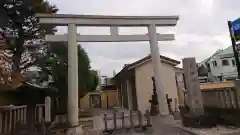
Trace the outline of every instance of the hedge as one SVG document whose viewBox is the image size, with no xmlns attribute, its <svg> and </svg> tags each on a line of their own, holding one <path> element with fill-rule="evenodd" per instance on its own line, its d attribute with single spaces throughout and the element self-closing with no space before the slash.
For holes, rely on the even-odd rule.
<svg viewBox="0 0 240 135">
<path fill-rule="evenodd" d="M 195 116 L 189 112 L 187 108 L 183 106 L 179 107 L 183 125 L 188 127 L 199 128 L 209 128 L 213 127 L 217 125 L 232 126 L 236 127 L 240 127 L 240 109 L 238 108 L 226 108 L 208 107 L 204 107 L 204 115 L 199 116 Z"/>
</svg>

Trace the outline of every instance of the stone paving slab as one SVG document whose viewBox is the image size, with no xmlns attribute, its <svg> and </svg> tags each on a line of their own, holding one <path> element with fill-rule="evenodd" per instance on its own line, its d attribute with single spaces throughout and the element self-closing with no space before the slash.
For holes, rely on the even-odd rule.
<svg viewBox="0 0 240 135">
<path fill-rule="evenodd" d="M 172 130 L 172 132 L 165 135 L 240 135 L 240 131 L 235 131 L 237 130 L 221 127 L 218 128 L 219 130 L 216 130 L 217 128 L 209 129 L 192 129 L 184 127 L 173 125 Z M 159 135 L 157 134 L 153 134 L 150 128 L 150 131 L 144 132 L 139 131 L 137 132 L 133 131 L 129 131 L 129 132 L 125 130 L 120 131 L 112 133 L 112 135 Z M 84 135 L 103 135 L 102 131 L 98 130 L 94 130 L 91 129 L 90 131 L 89 129 L 87 133 L 86 131 Z"/>
<path fill-rule="evenodd" d="M 110 135 L 160 135 L 158 134 L 153 134 L 152 131 L 141 132 L 137 131 L 139 132 L 134 131 L 126 132 L 127 131 L 124 131 L 120 132 L 115 132 Z M 174 132 L 173 132 L 169 134 L 163 134 L 166 135 L 197 135 L 190 132 L 187 132 L 187 131 L 180 129 L 175 129 Z M 96 131 L 88 131 L 90 132 L 85 132 L 85 134 L 83 135 L 104 135 L 103 133 L 99 131 L 100 132 Z"/>
<path fill-rule="evenodd" d="M 240 135 L 240 131 L 239 131 L 232 133 L 226 135 Z"/>
<path fill-rule="evenodd" d="M 160 122 L 159 124 L 155 123 L 155 125 L 159 125 L 160 126 L 156 126 L 155 129 L 159 127 L 159 128 L 164 129 L 168 132 L 169 132 L 169 135 L 201 135 L 240 135 L 240 128 L 234 128 L 219 126 L 212 128 L 203 129 L 189 128 L 183 126 L 180 120 L 177 121 L 175 120 L 170 124 L 171 126 L 162 127 L 166 125 L 160 125 Z"/>
<path fill-rule="evenodd" d="M 181 126 L 178 127 L 184 130 L 192 133 L 196 135 L 240 135 L 240 129 L 236 129 L 230 128 L 219 126 L 212 128 L 204 129 L 200 129 L 188 128 Z"/>
<path fill-rule="evenodd" d="M 132 132 L 130 133 L 115 133 L 112 135 L 152 135 L 152 133 L 144 132 L 142 133 Z"/>
</svg>

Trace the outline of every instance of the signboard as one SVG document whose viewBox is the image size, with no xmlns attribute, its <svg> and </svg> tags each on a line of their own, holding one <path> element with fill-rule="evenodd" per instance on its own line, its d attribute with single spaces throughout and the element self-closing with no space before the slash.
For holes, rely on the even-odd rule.
<svg viewBox="0 0 240 135">
<path fill-rule="evenodd" d="M 240 18 L 237 19 L 233 21 L 232 20 L 232 25 L 233 35 L 235 39 L 235 41 L 240 41 Z"/>
<path fill-rule="evenodd" d="M 191 111 L 194 115 L 199 116 L 203 114 L 204 112 L 203 102 L 202 98 L 202 94 L 200 88 L 200 84 L 198 78 L 198 71 L 196 62 L 195 58 L 184 58 L 182 61 L 183 65 L 184 73 L 185 82 L 187 91 L 187 104 L 189 107 Z"/>
</svg>

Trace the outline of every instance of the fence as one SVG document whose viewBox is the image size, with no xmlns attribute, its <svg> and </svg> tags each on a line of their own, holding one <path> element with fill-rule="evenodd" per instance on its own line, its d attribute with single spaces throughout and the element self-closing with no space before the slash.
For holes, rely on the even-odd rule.
<svg viewBox="0 0 240 135">
<path fill-rule="evenodd" d="M 0 108 L 0 134 L 4 134 L 12 132 L 16 127 L 17 122 L 18 123 L 22 124 L 26 124 L 26 122 L 27 114 L 26 116 L 27 106 L 25 105 L 23 106 L 9 106 Z M 41 105 L 37 105 L 35 109 L 35 121 L 38 123 L 42 121 L 44 117 L 44 115 L 45 105 L 43 104 L 39 104 Z"/>
<path fill-rule="evenodd" d="M 145 115 L 142 115 L 139 110 L 134 112 L 132 111 L 126 111 L 124 112 L 116 112 L 105 114 L 99 117 L 100 116 L 98 116 L 91 118 L 93 120 L 80 121 L 80 123 L 84 126 L 85 132 L 91 134 L 94 130 L 94 134 L 96 132 L 107 131 L 105 132 L 112 131 L 117 131 L 123 129 L 129 129 L 142 128 L 150 126 L 150 113 L 147 111 Z M 27 120 L 27 106 L 23 105 L 25 106 L 9 106 L 0 108 L 0 134 L 6 134 L 11 133 L 17 130 L 16 128 L 18 124 L 26 124 Z M 47 108 L 44 104 L 36 105 L 34 119 L 35 117 L 35 122 L 38 123 L 42 122 L 42 120 L 46 120 L 46 116 L 45 113 L 48 113 Z"/>
<path fill-rule="evenodd" d="M 202 91 L 202 98 L 204 102 L 204 106 L 209 107 L 227 108 L 240 108 L 240 101 L 238 97 L 238 94 L 237 89 L 231 88 L 221 88 L 223 89 L 214 90 Z"/>
<path fill-rule="evenodd" d="M 104 114 L 104 130 L 105 132 L 110 131 L 112 131 L 124 129 L 130 129 L 141 128 L 151 126 L 150 123 L 150 114 L 147 110 L 145 115 L 142 115 L 140 111 L 132 112 L 134 111 L 130 111 L 126 113 L 124 112 L 118 112 L 120 113 L 114 112 L 114 113 L 110 115 L 111 114 Z"/>
</svg>

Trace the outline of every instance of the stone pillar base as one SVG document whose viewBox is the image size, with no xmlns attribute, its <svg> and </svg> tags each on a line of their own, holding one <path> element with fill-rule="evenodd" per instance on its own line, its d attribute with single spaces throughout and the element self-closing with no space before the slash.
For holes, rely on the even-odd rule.
<svg viewBox="0 0 240 135">
<path fill-rule="evenodd" d="M 84 135 L 84 131 L 82 126 L 78 126 L 78 127 L 71 128 L 67 130 L 66 135 Z"/>
</svg>

